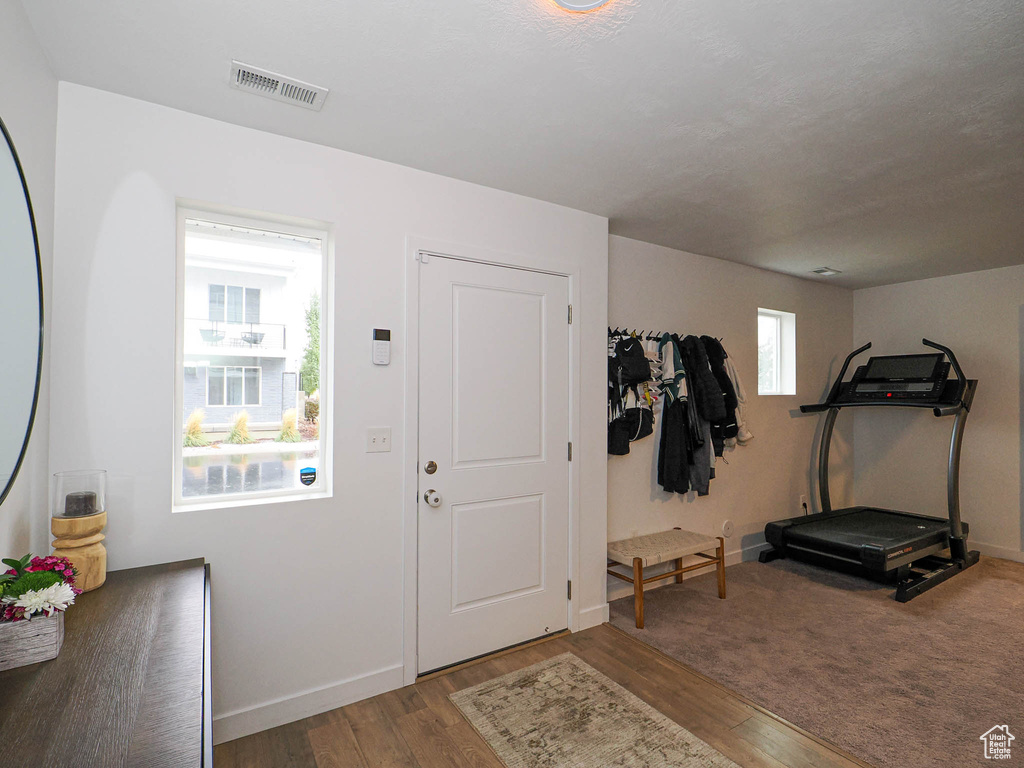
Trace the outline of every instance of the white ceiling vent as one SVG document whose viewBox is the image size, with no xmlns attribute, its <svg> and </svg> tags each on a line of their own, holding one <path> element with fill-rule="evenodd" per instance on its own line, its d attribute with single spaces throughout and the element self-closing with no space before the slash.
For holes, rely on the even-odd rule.
<svg viewBox="0 0 1024 768">
<path fill-rule="evenodd" d="M 812 274 L 816 274 L 821 276 L 825 276 L 829 277 L 841 274 L 841 271 L 830 267 L 820 267 L 811 271 Z"/>
<path fill-rule="evenodd" d="M 256 67 L 232 60 L 230 85 L 235 88 L 319 112 L 330 89 L 317 86 Z"/>
</svg>

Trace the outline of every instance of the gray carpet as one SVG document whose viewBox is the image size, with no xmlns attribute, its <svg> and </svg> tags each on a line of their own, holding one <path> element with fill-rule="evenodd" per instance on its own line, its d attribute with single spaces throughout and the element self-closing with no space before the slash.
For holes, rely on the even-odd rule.
<svg viewBox="0 0 1024 768">
<path fill-rule="evenodd" d="M 646 593 L 646 630 L 635 629 L 631 596 L 611 603 L 611 623 L 780 716 L 881 768 L 930 768 L 993 765 L 983 757 L 981 735 L 997 724 L 1007 724 L 1017 738 L 1012 759 L 1002 764 L 1024 764 L 1024 564 L 984 557 L 980 564 L 905 605 L 892 600 L 893 588 L 786 559 L 769 564 L 745 563 L 727 568 L 728 600 L 718 600 L 713 573 Z"/>
</svg>

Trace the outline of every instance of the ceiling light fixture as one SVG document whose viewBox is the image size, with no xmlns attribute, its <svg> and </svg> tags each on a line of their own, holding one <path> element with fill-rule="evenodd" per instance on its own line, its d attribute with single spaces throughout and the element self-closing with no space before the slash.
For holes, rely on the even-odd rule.
<svg viewBox="0 0 1024 768">
<path fill-rule="evenodd" d="M 829 277 L 841 274 L 841 271 L 835 269 L 830 267 L 821 267 L 811 271 L 812 274 L 816 274 L 822 276 Z"/>
<path fill-rule="evenodd" d="M 610 0 L 553 0 L 556 4 L 567 11 L 576 12 L 586 12 L 594 10 L 610 2 Z"/>
</svg>

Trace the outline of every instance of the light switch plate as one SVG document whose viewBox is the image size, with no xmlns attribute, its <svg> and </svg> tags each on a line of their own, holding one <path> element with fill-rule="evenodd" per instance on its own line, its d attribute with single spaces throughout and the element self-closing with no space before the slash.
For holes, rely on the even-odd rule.
<svg viewBox="0 0 1024 768">
<path fill-rule="evenodd" d="M 391 452 L 391 428 L 385 427 L 379 428 L 369 428 L 367 431 L 367 439 L 366 452 Z"/>
</svg>

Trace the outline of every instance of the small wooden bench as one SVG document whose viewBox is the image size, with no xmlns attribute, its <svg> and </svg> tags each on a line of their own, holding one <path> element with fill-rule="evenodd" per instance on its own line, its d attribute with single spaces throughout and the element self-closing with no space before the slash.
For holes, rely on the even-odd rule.
<svg viewBox="0 0 1024 768">
<path fill-rule="evenodd" d="M 636 628 L 644 628 L 643 586 L 647 584 L 674 576 L 677 584 L 682 582 L 682 573 L 717 565 L 718 577 L 718 595 L 724 600 L 726 596 L 724 538 L 715 538 L 675 528 L 671 530 L 614 542 L 608 544 L 608 574 L 633 584 Z M 643 568 L 670 560 L 674 561 L 674 570 L 644 579 Z M 611 569 L 615 564 L 633 568 L 633 578 Z M 683 567 L 683 558 L 692 555 L 703 558 L 708 562 L 699 562 Z M 714 550 L 715 554 L 708 554 L 709 550 Z"/>
</svg>

